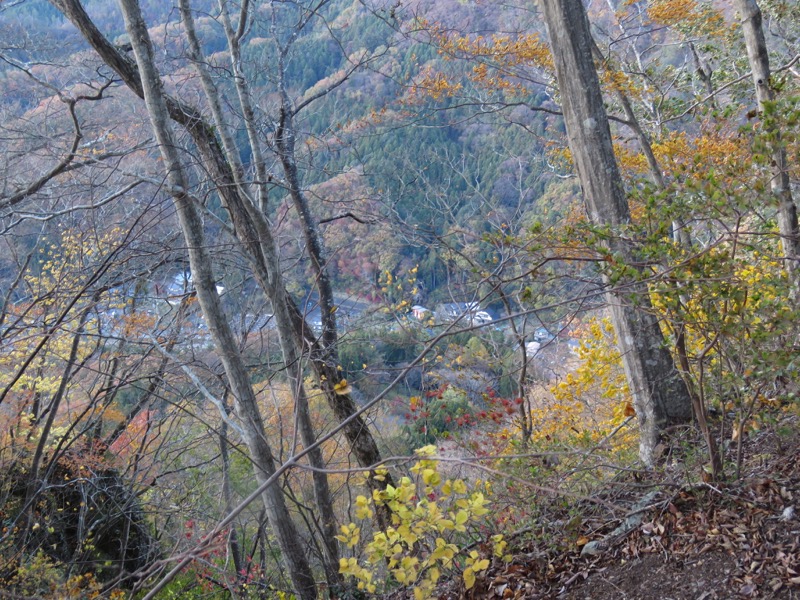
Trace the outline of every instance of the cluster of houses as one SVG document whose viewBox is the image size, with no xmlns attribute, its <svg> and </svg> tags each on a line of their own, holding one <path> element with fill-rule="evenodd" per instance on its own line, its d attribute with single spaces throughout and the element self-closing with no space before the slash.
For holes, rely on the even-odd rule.
<svg viewBox="0 0 800 600">
<path fill-rule="evenodd" d="M 453 302 L 437 304 L 433 310 L 419 304 L 413 305 L 408 316 L 425 324 L 443 324 L 456 323 L 464 327 L 486 326 L 494 322 L 497 317 L 492 315 L 489 310 L 482 308 L 479 302 Z M 155 295 L 165 299 L 172 304 L 178 303 L 183 295 L 192 290 L 191 275 L 186 271 L 174 275 L 166 281 L 156 285 Z M 562 336 L 564 327 L 559 324 L 553 327 L 541 326 L 534 330 L 526 345 L 526 353 L 532 357 L 544 346 Z M 339 321 L 344 323 L 356 321 L 365 314 L 370 312 L 370 304 L 356 300 L 337 298 L 337 316 Z M 309 293 L 301 300 L 300 305 L 309 324 L 314 330 L 321 330 L 322 324 L 318 297 L 313 293 Z M 271 314 L 247 314 L 245 318 L 245 329 L 250 331 L 274 327 Z M 569 339 L 570 350 L 575 350 L 572 346 L 578 343 Z M 221 294 L 226 290 L 220 286 L 217 291 Z"/>
<path fill-rule="evenodd" d="M 459 321 L 469 325 L 485 325 L 493 321 L 492 316 L 485 310 L 481 309 L 478 302 L 456 302 L 452 303 L 445 303 L 437 305 L 434 311 L 420 305 L 415 305 L 411 307 L 412 315 L 417 319 L 421 321 L 426 321 L 432 318 L 438 323 L 450 323 Z"/>
</svg>

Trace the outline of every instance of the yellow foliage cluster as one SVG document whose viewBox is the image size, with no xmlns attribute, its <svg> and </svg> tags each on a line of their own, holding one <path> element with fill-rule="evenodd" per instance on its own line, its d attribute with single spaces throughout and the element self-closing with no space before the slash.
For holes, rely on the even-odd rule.
<svg viewBox="0 0 800 600">
<path fill-rule="evenodd" d="M 574 167 L 574 162 L 571 150 L 566 144 L 558 144 L 547 141 L 546 148 L 548 162 L 560 170 L 567 171 L 571 171 Z"/>
<path fill-rule="evenodd" d="M 592 318 L 585 324 L 580 344 L 577 351 L 579 363 L 575 370 L 550 389 L 554 401 L 534 408 L 531 412 L 532 441 L 541 445 L 580 442 L 594 444 L 604 439 L 632 413 L 630 396 L 610 318 Z M 632 448 L 636 445 L 636 433 L 632 427 L 614 436 L 610 443 L 615 449 Z"/>
<path fill-rule="evenodd" d="M 667 26 L 676 24 L 696 13 L 698 9 L 698 4 L 696 0 L 657 0 L 650 3 L 648 7 L 648 13 L 651 19 L 654 23 Z"/>
<path fill-rule="evenodd" d="M 673 132 L 664 138 L 653 144 L 653 150 L 656 157 L 666 169 L 674 172 L 683 167 L 689 167 L 694 164 L 702 165 L 704 170 L 711 166 L 719 167 L 729 165 L 746 164 L 749 160 L 749 152 L 744 139 L 738 137 L 716 132 L 703 134 L 697 137 L 690 139 L 685 132 Z"/>
<path fill-rule="evenodd" d="M 417 295 L 419 291 L 418 282 L 418 276 L 419 266 L 416 265 L 404 274 L 394 276 L 390 270 L 386 269 L 379 275 L 379 284 L 384 300 L 387 304 L 386 310 L 394 313 L 405 314 L 411 307 L 413 302 L 409 299 Z"/>
<path fill-rule="evenodd" d="M 17 374 L 24 361 L 39 344 L 44 336 L 49 336 L 48 348 L 40 355 L 50 357 L 51 361 L 44 360 L 40 368 L 27 370 L 16 382 L 12 389 L 16 392 L 34 391 L 39 394 L 52 395 L 60 385 L 63 370 L 62 359 L 68 355 L 78 315 L 86 302 L 77 302 L 70 315 L 64 321 L 64 330 L 51 331 L 61 313 L 74 295 L 78 294 L 92 272 L 92 267 L 98 264 L 117 244 L 123 232 L 118 228 L 113 228 L 100 235 L 65 229 L 61 234 L 60 241 L 40 250 L 41 260 L 37 273 L 31 266 L 25 275 L 29 288 L 36 291 L 38 300 L 30 306 L 21 304 L 11 307 L 15 317 L 15 329 L 25 334 L 7 338 L 0 356 L 0 387 L 6 387 Z M 90 341 L 80 345 L 77 357 L 78 362 L 86 358 L 93 350 Z M 84 328 L 90 333 L 94 327 L 90 320 Z"/>
<path fill-rule="evenodd" d="M 524 94 L 525 88 L 522 84 L 512 81 L 485 64 L 481 63 L 473 67 L 470 80 L 479 85 L 487 89 L 506 92 L 508 94 Z"/>
<path fill-rule="evenodd" d="M 648 166 L 646 157 L 638 150 L 626 145 L 615 143 L 614 148 L 620 169 L 623 173 L 627 174 L 640 176 L 644 174 L 648 171 Z"/>
<path fill-rule="evenodd" d="M 598 71 L 602 85 L 608 89 L 621 92 L 630 97 L 634 97 L 640 94 L 641 88 L 629 75 L 619 70 L 615 69 L 604 68 Z"/>
<path fill-rule="evenodd" d="M 768 336 L 779 333 L 782 323 L 792 320 L 793 308 L 783 300 L 787 282 L 785 273 L 779 260 L 758 250 L 742 251 L 740 256 L 730 256 L 731 249 L 723 246 L 708 251 L 706 256 L 687 261 L 684 269 L 676 273 L 684 280 L 681 289 L 683 304 L 677 314 L 668 289 L 653 295 L 654 308 L 663 312 L 671 319 L 678 319 L 686 325 L 686 347 L 690 358 L 702 356 L 713 369 L 717 366 L 724 353 L 734 351 L 743 376 L 748 377 L 750 368 L 747 363 L 748 351 L 758 347 L 751 346 L 759 336 Z"/>
<path fill-rule="evenodd" d="M 402 477 L 396 487 L 390 486 L 381 491 L 374 490 L 371 498 L 360 496 L 355 500 L 355 517 L 363 522 L 372 518 L 374 507 L 386 507 L 391 515 L 391 525 L 384 531 L 376 531 L 364 547 L 364 558 L 351 557 L 340 559 L 340 572 L 355 578 L 359 589 L 375 594 L 382 582 L 378 573 L 385 567 L 393 580 L 402 585 L 412 587 L 415 599 L 420 600 L 432 597 L 435 586 L 443 571 L 457 568 L 460 549 L 456 542 L 467 534 L 468 529 L 488 513 L 488 500 L 478 488 L 471 491 L 463 480 L 442 479 L 433 456 L 436 450 L 435 446 L 426 446 L 416 451 L 419 459 L 411 469 L 416 478 Z M 477 551 L 472 551 L 464 559 L 462 573 L 465 585 L 469 589 L 474 585 L 476 574 L 486 570 L 490 563 L 489 559 L 481 557 Z M 337 538 L 351 549 L 361 545 L 361 528 L 354 523 L 341 526 L 341 534 Z M 500 534 L 492 538 L 495 557 L 504 558 L 506 543 Z"/>
<path fill-rule="evenodd" d="M 472 70 L 466 77 L 472 83 L 484 89 L 509 94 L 521 94 L 525 92 L 525 86 L 515 78 L 519 75 L 519 69 L 530 68 L 540 69 L 552 74 L 553 68 L 552 56 L 548 45 L 535 33 L 512 36 L 501 34 L 488 37 L 463 35 L 446 30 L 435 24 L 425 23 L 434 43 L 445 58 L 464 59 L 472 63 Z M 442 73 L 434 75 L 429 73 L 425 81 L 429 95 L 435 99 L 460 91 L 461 85 L 450 82 Z"/>
<path fill-rule="evenodd" d="M 727 168 L 750 164 L 752 160 L 744 138 L 719 132 L 707 133 L 691 138 L 684 132 L 672 131 L 658 141 L 654 141 L 652 147 L 654 155 L 665 172 L 675 176 L 687 170 L 698 170 L 700 175 L 705 174 L 710 167 Z M 645 156 L 638 150 L 626 145 L 615 144 L 615 153 L 622 171 L 633 176 L 645 174 L 649 168 Z"/>
<path fill-rule="evenodd" d="M 43 552 L 39 551 L 18 568 L 8 583 L 17 593 L 44 599 L 73 600 L 90 600 L 101 597 L 102 586 L 92 573 L 80 574 L 67 577 L 62 567 L 58 565 Z M 111 592 L 110 598 L 115 599 L 122 597 L 121 592 Z"/>
<path fill-rule="evenodd" d="M 124 234 L 120 227 L 113 227 L 103 233 L 95 232 L 83 232 L 78 230 L 66 229 L 60 234 L 60 241 L 40 250 L 43 258 L 40 268 L 40 277 L 37 282 L 44 285 L 69 282 L 63 281 L 65 277 L 79 277 L 86 274 L 84 271 L 86 267 L 101 260 L 114 250 Z M 30 276 L 35 277 L 34 273 L 29 269 Z"/>
</svg>

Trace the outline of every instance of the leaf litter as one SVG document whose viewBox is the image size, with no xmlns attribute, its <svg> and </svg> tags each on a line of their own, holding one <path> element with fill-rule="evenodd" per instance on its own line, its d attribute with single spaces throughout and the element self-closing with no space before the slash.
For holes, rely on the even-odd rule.
<svg viewBox="0 0 800 600">
<path fill-rule="evenodd" d="M 752 598 L 800 599 L 800 518 L 796 509 L 800 506 L 800 445 L 795 421 L 793 437 L 776 444 L 776 434 L 764 432 L 747 441 L 744 468 L 740 480 L 716 483 L 687 483 L 662 472 L 647 479 L 637 477 L 627 485 L 607 486 L 596 493 L 606 503 L 581 503 L 577 529 L 574 509 L 560 516 L 557 510 L 543 512 L 536 526 L 508 539 L 515 551 L 509 564 L 495 558 L 491 567 L 481 574 L 470 591 L 456 578 L 441 583 L 435 597 L 440 600 L 513 599 L 616 600 L 620 599 L 709 600 Z M 609 503 L 630 507 L 627 513 L 611 519 L 602 512 Z M 396 600 L 413 596 L 410 590 L 386 596 Z M 634 527 L 622 527 L 634 513 L 640 516 Z M 491 545 L 478 546 L 484 556 L 491 558 Z M 636 510 L 645 496 L 648 500 L 646 510 Z M 594 544 L 597 552 L 581 552 L 588 544 Z"/>
</svg>

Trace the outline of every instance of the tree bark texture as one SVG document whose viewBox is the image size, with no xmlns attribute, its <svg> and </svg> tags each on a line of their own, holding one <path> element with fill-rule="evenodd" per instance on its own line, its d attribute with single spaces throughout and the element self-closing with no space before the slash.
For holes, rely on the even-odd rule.
<svg viewBox="0 0 800 600">
<path fill-rule="evenodd" d="M 785 147 L 781 139 L 781 131 L 768 119 L 764 125 L 764 132 L 768 136 L 771 150 L 772 177 L 770 181 L 771 190 L 778 202 L 778 224 L 782 242 L 786 268 L 792 288 L 791 297 L 796 302 L 800 297 L 800 229 L 798 225 L 797 208 L 792 195 Z M 740 14 L 743 34 L 746 44 L 748 59 L 752 74 L 759 111 L 763 114 L 765 105 L 775 99 L 776 95 L 772 85 L 768 51 L 763 26 L 762 13 L 756 0 L 735 0 L 734 6 Z"/>
<path fill-rule="evenodd" d="M 569 144 L 581 183 L 590 218 L 593 224 L 610 229 L 607 244 L 610 254 L 626 265 L 633 265 L 634 244 L 624 237 L 624 230 L 631 219 L 622 180 L 615 158 L 610 130 L 599 83 L 592 57 L 593 42 L 588 19 L 581 0 L 544 0 L 543 4 L 561 97 Z M 653 313 L 646 284 L 629 275 L 607 294 L 627 379 L 640 425 L 640 457 L 647 465 L 655 461 L 654 452 L 662 430 L 671 425 L 688 421 L 692 413 L 691 400 L 685 383 L 676 369 L 657 320 Z"/>
</svg>

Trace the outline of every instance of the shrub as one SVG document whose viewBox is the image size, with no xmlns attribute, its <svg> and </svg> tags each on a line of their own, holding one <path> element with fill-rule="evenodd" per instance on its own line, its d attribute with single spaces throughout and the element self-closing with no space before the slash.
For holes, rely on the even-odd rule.
<svg viewBox="0 0 800 600">
<path fill-rule="evenodd" d="M 374 507 L 387 507 L 391 516 L 391 525 L 384 531 L 376 531 L 363 547 L 364 557 L 341 558 L 340 573 L 356 578 L 359 589 L 373 593 L 390 581 L 412 588 L 416 599 L 430 598 L 443 571 L 460 570 L 467 590 L 474 586 L 476 575 L 487 569 L 491 561 L 474 550 L 465 555 L 463 548 L 477 537 L 472 530 L 488 512 L 488 500 L 476 485 L 471 493 L 462 479 L 442 479 L 433 456 L 435 452 L 435 446 L 426 446 L 416 451 L 419 459 L 411 469 L 416 478 L 402 477 L 396 487 L 390 486 L 381 491 L 373 491 L 372 497 L 359 496 L 356 500 L 356 518 L 363 523 L 372 519 Z M 351 549 L 361 545 L 361 527 L 354 523 L 341 526 L 341 535 L 337 538 Z M 501 534 L 492 538 L 495 557 L 502 558 L 506 544 Z"/>
</svg>

